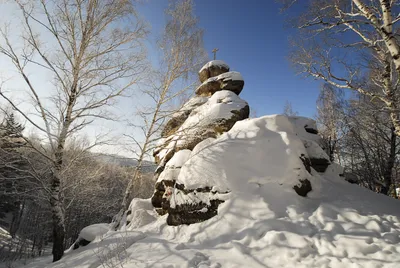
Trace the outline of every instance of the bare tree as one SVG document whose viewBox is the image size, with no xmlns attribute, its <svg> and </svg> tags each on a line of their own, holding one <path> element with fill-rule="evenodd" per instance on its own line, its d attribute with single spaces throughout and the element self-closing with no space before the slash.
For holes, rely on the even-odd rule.
<svg viewBox="0 0 400 268">
<path fill-rule="evenodd" d="M 300 39 L 294 42 L 296 47 L 293 52 L 293 61 L 300 71 L 316 79 L 320 79 L 337 88 L 352 90 L 366 96 L 371 99 L 377 99 L 385 105 L 381 108 L 389 114 L 397 136 L 400 136 L 399 92 L 400 72 L 400 51 L 398 33 L 400 1 L 396 0 L 335 0 L 327 1 L 314 0 L 308 1 L 304 12 L 293 19 L 294 25 L 299 28 L 302 35 Z M 301 1 L 295 0 L 282 0 L 286 9 Z M 371 81 L 380 90 L 371 92 L 367 81 Z"/>
<path fill-rule="evenodd" d="M 348 108 L 346 108 L 346 115 L 343 120 L 347 130 L 341 137 L 341 152 L 343 159 L 342 163 L 346 170 L 357 176 L 359 183 L 364 186 L 374 191 L 387 195 L 391 194 L 392 186 L 395 182 L 395 171 L 398 167 L 399 142 L 394 132 L 394 129 L 388 114 L 382 111 L 379 112 L 379 106 L 384 105 L 380 102 L 374 101 L 362 95 L 358 98 L 355 98 L 349 101 Z"/>
<path fill-rule="evenodd" d="M 198 21 L 193 12 L 193 0 L 174 0 L 169 2 L 169 6 L 165 12 L 167 20 L 164 32 L 158 44 L 161 52 L 161 58 L 159 67 L 154 70 L 151 75 L 152 82 L 142 91 L 151 101 L 151 107 L 142 109 L 138 113 L 143 120 L 143 125 L 138 127 L 142 133 L 142 139 L 138 139 L 137 136 L 129 135 L 134 147 L 139 149 L 135 151 L 138 160 L 138 164 L 134 175 L 126 190 L 122 205 L 122 211 L 127 209 L 134 193 L 133 184 L 140 176 L 140 172 L 145 159 L 149 159 L 154 148 L 162 127 L 167 119 L 177 112 L 176 105 L 176 101 L 184 94 L 196 84 L 197 72 L 201 64 L 205 62 L 206 58 L 206 54 L 203 47 L 203 32 L 198 26 Z M 180 87 L 181 81 L 185 81 L 189 86 Z"/>
<path fill-rule="evenodd" d="M 44 250 L 48 250 L 47 244 L 51 230 L 51 213 L 47 195 L 49 175 L 47 160 L 30 148 L 22 148 L 12 153 L 0 146 L 0 207 L 3 212 L 11 211 L 11 213 L 16 212 L 18 217 L 12 220 L 16 235 L 4 242 L 6 246 L 0 248 L 0 261 L 11 260 L 40 256 Z M 75 241 L 83 227 L 96 223 L 110 222 L 112 218 L 119 210 L 124 191 L 130 178 L 134 172 L 134 167 L 120 166 L 116 163 L 107 163 L 103 156 L 86 151 L 87 141 L 80 139 L 69 141 L 65 148 L 62 176 L 61 190 L 64 196 L 63 201 L 65 212 L 65 222 L 66 230 L 64 244 L 66 248 L 71 246 Z M 147 193 L 147 197 L 151 196 L 152 191 Z M 17 201 L 18 206 L 14 205 Z M 10 222 L 6 219 L 5 223 Z"/>
<path fill-rule="evenodd" d="M 292 104 L 288 101 L 286 101 L 285 104 L 283 111 L 283 114 L 287 116 L 297 116 L 299 112 L 293 111 Z"/>
<path fill-rule="evenodd" d="M 0 96 L 14 108 L 30 126 L 35 128 L 40 137 L 46 137 L 40 144 L 41 149 L 32 144 L 33 148 L 47 160 L 51 169 L 49 190 L 53 227 L 53 262 L 62 258 L 65 232 L 65 210 L 63 206 L 62 178 L 66 141 L 97 119 L 112 119 L 106 108 L 114 103 L 116 98 L 121 96 L 137 82 L 144 67 L 143 62 L 145 57 L 141 42 L 146 34 L 145 24 L 138 18 L 132 1 L 124 0 L 106 0 L 102 1 L 92 0 L 56 0 L 24 1 L 14 0 L 15 5 L 19 8 L 23 33 L 21 39 L 12 35 L 12 27 L 18 28 L 19 25 L 6 25 L 0 28 L 1 39 L 0 53 L 10 61 L 25 83 L 27 95 L 32 103 L 35 113 L 28 113 L 26 109 L 10 97 L 3 86 L 0 91 Z M 43 85 L 46 81 L 37 82 L 29 73 L 44 71 L 52 82 L 43 92 Z M 96 140 L 89 148 L 97 144 Z"/>
<path fill-rule="evenodd" d="M 320 136 L 321 134 L 324 149 L 326 150 L 332 162 L 336 160 L 340 165 L 341 163 L 340 142 L 341 138 L 346 130 L 345 109 L 346 103 L 345 103 L 343 91 L 328 84 L 324 84 L 321 89 L 317 102 L 317 114 L 316 119 L 318 126 Z"/>
</svg>

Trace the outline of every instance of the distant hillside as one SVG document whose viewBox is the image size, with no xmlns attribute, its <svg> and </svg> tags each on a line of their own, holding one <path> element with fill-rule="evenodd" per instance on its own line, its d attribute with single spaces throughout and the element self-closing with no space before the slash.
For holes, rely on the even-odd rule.
<svg viewBox="0 0 400 268">
<path fill-rule="evenodd" d="M 100 161 L 107 163 L 117 164 L 117 165 L 129 167 L 136 167 L 138 162 L 136 159 L 134 159 L 113 154 L 94 154 L 95 157 Z M 154 172 L 156 168 L 156 164 L 150 161 L 144 161 L 143 165 L 142 170 L 146 173 Z"/>
</svg>

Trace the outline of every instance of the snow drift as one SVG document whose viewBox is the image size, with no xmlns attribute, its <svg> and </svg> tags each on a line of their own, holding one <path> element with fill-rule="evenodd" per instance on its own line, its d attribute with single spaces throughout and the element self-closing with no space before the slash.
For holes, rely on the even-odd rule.
<svg viewBox="0 0 400 268">
<path fill-rule="evenodd" d="M 318 172 L 309 165 L 308 169 L 300 157 L 311 158 L 315 153 L 319 157 L 326 157 L 314 144 L 318 144 L 318 136 L 312 133 L 313 121 L 302 117 L 290 117 L 275 115 L 240 121 L 235 124 L 232 129 L 216 138 L 208 139 L 198 144 L 191 152 L 185 151 L 176 157 L 168 168 L 180 168 L 177 181 L 189 189 L 195 189 L 199 186 L 209 185 L 214 188 L 208 193 L 198 193 L 194 191 L 182 198 L 173 191 L 170 204 L 175 206 L 198 199 L 208 203 L 217 193 L 224 202 L 218 205 L 218 214 L 203 222 L 189 225 L 171 226 L 166 225 L 167 215 L 159 216 L 153 209 L 149 200 L 133 200 L 131 206 L 132 215 L 129 224 L 124 226 L 118 231 L 110 231 L 99 241 L 95 241 L 87 246 L 68 253 L 62 260 L 46 267 L 198 267 L 386 267 L 400 267 L 400 213 L 398 201 L 346 182 L 340 175 L 343 170 L 335 164 L 328 164 L 324 172 Z M 305 198 L 299 195 L 292 189 L 304 177 L 311 182 L 312 189 Z M 41 259 L 29 267 L 42 267 L 52 259 Z"/>
</svg>

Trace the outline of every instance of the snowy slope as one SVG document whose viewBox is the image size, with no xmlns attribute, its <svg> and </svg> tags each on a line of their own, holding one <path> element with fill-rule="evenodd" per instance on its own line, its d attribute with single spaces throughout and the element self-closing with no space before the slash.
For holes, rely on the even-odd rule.
<svg viewBox="0 0 400 268">
<path fill-rule="evenodd" d="M 284 116 L 265 116 L 265 117 L 237 122 L 231 130 L 217 138 L 204 141 L 196 146 L 182 167 L 178 180 L 190 189 L 200 184 L 218 187 L 220 191 L 229 191 L 224 198 L 225 202 L 218 207 L 218 215 L 202 223 L 180 226 L 167 226 L 165 216 L 160 217 L 153 211 L 149 200 L 133 200 L 134 216 L 137 220 L 145 214 L 146 220 L 117 232 L 110 232 L 87 246 L 68 253 L 60 262 L 45 267 L 126 267 L 289 267 L 361 267 L 400 267 L 400 202 L 348 183 L 339 176 L 341 168 L 333 164 L 322 175 L 316 172 L 306 173 L 298 154 L 308 154 L 302 140 L 309 134 L 303 130 L 304 124 Z M 306 177 L 311 181 L 313 189 L 306 198 L 298 195 L 292 189 L 299 177 Z M 52 259 L 40 259 L 28 267 L 43 267 Z M 182 166 L 181 160 L 187 158 L 188 152 L 176 159 L 174 166 Z"/>
</svg>

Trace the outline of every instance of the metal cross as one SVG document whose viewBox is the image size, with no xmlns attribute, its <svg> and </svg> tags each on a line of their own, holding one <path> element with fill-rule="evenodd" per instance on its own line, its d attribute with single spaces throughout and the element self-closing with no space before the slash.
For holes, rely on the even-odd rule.
<svg viewBox="0 0 400 268">
<path fill-rule="evenodd" d="M 216 54 L 218 50 L 219 52 L 219 49 L 218 48 L 214 48 L 212 51 L 214 54 L 214 60 L 216 60 Z"/>
</svg>

